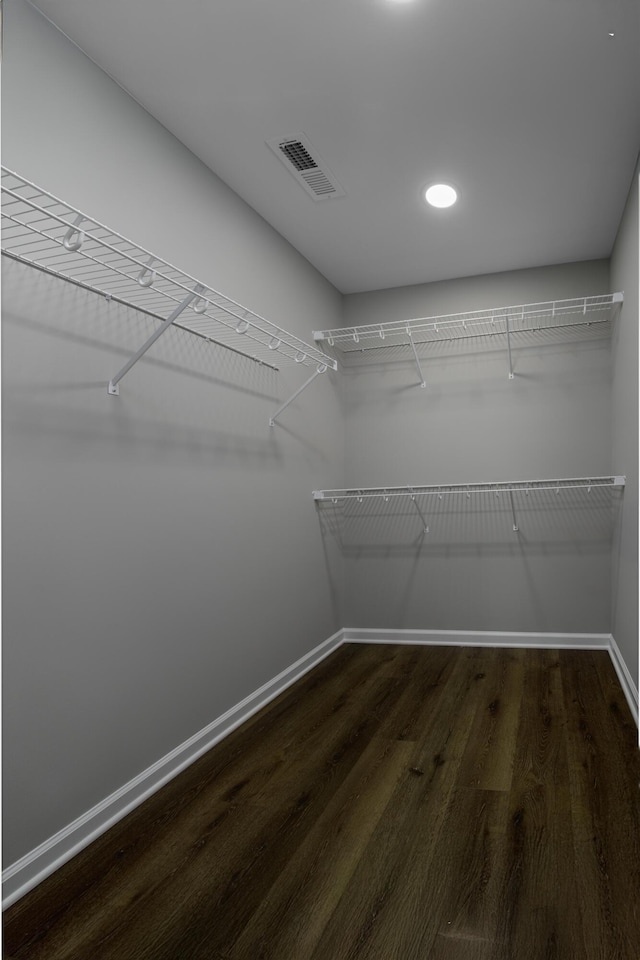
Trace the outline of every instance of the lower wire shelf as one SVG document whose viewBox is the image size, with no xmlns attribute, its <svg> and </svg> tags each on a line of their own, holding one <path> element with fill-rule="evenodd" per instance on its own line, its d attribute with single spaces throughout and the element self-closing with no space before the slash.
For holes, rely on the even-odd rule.
<svg viewBox="0 0 640 960">
<path fill-rule="evenodd" d="M 626 478 L 620 475 L 602 477 L 496 481 L 450 484 L 373 487 L 315 490 L 312 495 L 317 504 L 324 502 L 343 504 L 349 502 L 362 503 L 374 500 L 384 503 L 400 498 L 410 498 L 422 523 L 425 535 L 431 532 L 425 513 L 430 498 L 464 497 L 468 499 L 491 496 L 499 498 L 506 494 L 511 512 L 513 533 L 520 529 L 517 517 L 517 504 L 513 494 L 528 496 L 543 492 L 553 492 L 559 497 L 563 491 L 584 490 L 587 496 L 595 489 L 609 488 L 620 493 L 624 489 Z"/>
</svg>

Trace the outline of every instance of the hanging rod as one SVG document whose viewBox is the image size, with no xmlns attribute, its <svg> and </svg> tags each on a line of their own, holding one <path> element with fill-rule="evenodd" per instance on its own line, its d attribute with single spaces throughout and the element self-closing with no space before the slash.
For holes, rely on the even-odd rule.
<svg viewBox="0 0 640 960">
<path fill-rule="evenodd" d="M 284 329 L 199 281 L 12 171 L 2 166 L 2 252 L 14 259 L 164 320 L 162 332 L 180 316 L 180 328 L 235 351 L 254 361 L 274 368 L 274 362 L 291 362 L 303 366 L 337 370 L 337 361 Z M 120 371 L 112 380 L 112 386 L 124 373 Z"/>
<path fill-rule="evenodd" d="M 625 476 L 558 479 L 522 481 L 503 481 L 479 483 L 428 485 L 411 485 L 396 487 L 352 488 L 346 489 L 320 490 L 313 491 L 313 498 L 317 501 L 329 500 L 335 502 L 347 500 L 361 501 L 365 499 L 378 498 L 388 500 L 393 497 L 402 497 L 487 494 L 522 492 L 528 494 L 539 491 L 549 490 L 557 492 L 570 489 L 587 489 L 604 487 L 623 488 L 625 484 Z"/>
<path fill-rule="evenodd" d="M 416 346 L 437 342 L 505 335 L 509 357 L 509 379 L 514 378 L 511 354 L 511 337 L 518 333 L 606 322 L 612 319 L 624 298 L 622 291 L 603 295 L 491 308 L 484 310 L 362 325 L 314 332 L 315 342 L 323 342 L 344 353 L 363 352 L 395 346 L 410 346 L 417 364 L 421 387 L 424 383 L 416 351 Z"/>
</svg>

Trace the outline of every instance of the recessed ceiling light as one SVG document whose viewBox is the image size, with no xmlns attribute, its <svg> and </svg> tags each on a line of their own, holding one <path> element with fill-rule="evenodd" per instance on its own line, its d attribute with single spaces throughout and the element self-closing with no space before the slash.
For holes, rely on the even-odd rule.
<svg viewBox="0 0 640 960">
<path fill-rule="evenodd" d="M 427 202 L 431 205 L 438 208 L 445 208 L 454 204 L 457 199 L 457 191 L 451 185 L 443 183 L 438 183 L 430 186 L 426 189 L 424 195 Z"/>
</svg>

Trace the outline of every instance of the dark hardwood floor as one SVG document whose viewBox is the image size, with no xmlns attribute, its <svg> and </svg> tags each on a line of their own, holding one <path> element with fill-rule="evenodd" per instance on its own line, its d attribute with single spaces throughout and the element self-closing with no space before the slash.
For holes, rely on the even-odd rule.
<svg viewBox="0 0 640 960">
<path fill-rule="evenodd" d="M 5 915 L 5 952 L 14 960 L 398 960 L 638 960 L 640 953 L 640 765 L 636 729 L 606 652 L 346 645 L 13 907 Z"/>
</svg>

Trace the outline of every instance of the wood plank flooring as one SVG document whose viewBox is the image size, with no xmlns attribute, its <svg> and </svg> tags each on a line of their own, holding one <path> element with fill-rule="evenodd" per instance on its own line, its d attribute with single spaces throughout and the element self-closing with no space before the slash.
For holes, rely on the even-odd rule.
<svg viewBox="0 0 640 960">
<path fill-rule="evenodd" d="M 606 652 L 346 645 L 9 910 L 5 917 L 5 955 L 16 960 L 483 960 L 637 960 L 640 955 L 640 762 L 636 729 Z"/>
</svg>

